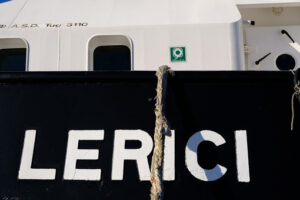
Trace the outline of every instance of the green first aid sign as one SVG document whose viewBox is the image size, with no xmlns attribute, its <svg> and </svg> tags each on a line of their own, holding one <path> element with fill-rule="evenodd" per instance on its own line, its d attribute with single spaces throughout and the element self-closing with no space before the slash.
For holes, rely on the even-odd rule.
<svg viewBox="0 0 300 200">
<path fill-rule="evenodd" d="M 172 47 L 171 46 L 170 51 L 171 62 L 185 62 L 186 60 L 186 54 L 185 47 Z"/>
</svg>

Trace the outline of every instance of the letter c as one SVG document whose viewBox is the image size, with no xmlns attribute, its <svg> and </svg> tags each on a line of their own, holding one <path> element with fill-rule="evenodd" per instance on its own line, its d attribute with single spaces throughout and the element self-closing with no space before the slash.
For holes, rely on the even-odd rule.
<svg viewBox="0 0 300 200">
<path fill-rule="evenodd" d="M 191 174 L 198 179 L 204 181 L 214 181 L 220 178 L 226 173 L 227 169 L 224 167 L 220 165 L 216 165 L 213 169 L 205 169 L 200 166 L 199 166 L 197 158 L 197 150 L 200 143 L 204 141 L 208 141 L 212 142 L 217 146 L 219 146 L 227 142 L 225 140 L 221 135 L 213 131 L 208 130 L 204 130 L 202 131 L 196 132 L 188 141 L 187 146 L 186 144 L 185 154 L 186 158 L 185 159 L 186 165 Z"/>
</svg>

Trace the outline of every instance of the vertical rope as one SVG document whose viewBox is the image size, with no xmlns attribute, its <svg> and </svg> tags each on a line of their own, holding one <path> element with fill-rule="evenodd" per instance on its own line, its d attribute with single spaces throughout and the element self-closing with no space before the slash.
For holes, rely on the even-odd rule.
<svg viewBox="0 0 300 200">
<path fill-rule="evenodd" d="M 300 83 L 299 81 L 295 84 L 294 88 L 294 92 L 291 99 L 291 106 L 292 112 L 291 127 L 291 131 L 293 131 L 294 127 L 295 110 L 294 101 L 295 97 L 300 95 Z"/>
<path fill-rule="evenodd" d="M 172 72 L 168 66 L 161 66 L 156 73 L 157 79 L 158 79 L 156 92 L 157 92 L 155 108 L 156 121 L 155 122 L 154 145 L 151 167 L 151 173 L 150 178 L 152 186 L 150 196 L 152 200 L 162 200 L 163 198 L 162 170 L 163 152 L 163 143 L 164 139 L 163 135 L 169 132 L 167 121 L 165 117 L 165 101 L 166 97 L 167 81 L 168 73 Z"/>
</svg>

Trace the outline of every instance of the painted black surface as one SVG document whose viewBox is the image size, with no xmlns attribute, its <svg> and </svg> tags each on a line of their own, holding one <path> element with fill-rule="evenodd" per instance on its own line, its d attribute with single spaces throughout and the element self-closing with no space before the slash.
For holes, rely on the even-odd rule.
<svg viewBox="0 0 300 200">
<path fill-rule="evenodd" d="M 152 135 L 154 128 L 154 112 L 156 79 L 153 72 L 108 72 L 90 73 L 86 72 L 74 73 L 10 73 L 0 74 L 0 198 L 4 200 L 12 199 L 17 200 L 50 200 L 57 199 L 61 200 L 102 199 L 112 200 L 121 199 L 149 199 L 150 182 L 139 182 L 136 164 L 130 161 L 125 162 L 124 181 L 111 181 L 111 172 L 114 129 L 142 129 Z M 169 79 L 166 112 L 171 128 L 176 130 L 176 181 L 165 182 L 165 199 L 203 199 L 207 200 L 226 199 L 250 200 L 255 199 L 298 199 L 299 159 L 299 121 L 300 117 L 299 104 L 296 103 L 295 131 L 290 132 L 291 108 L 290 104 L 294 86 L 292 73 L 288 72 L 176 72 L 174 77 Z M 102 181 L 64 181 L 63 176 L 68 130 L 82 130 L 105 129 L 104 142 L 80 142 L 80 148 L 98 148 L 100 152 L 99 161 L 78 161 L 77 168 L 102 168 Z M 204 143 L 198 147 L 198 162 L 204 167 L 210 168 L 219 163 L 229 169 L 223 178 L 213 182 L 203 182 L 193 177 L 185 166 L 184 156 L 185 146 L 190 136 L 200 130 L 214 130 L 225 138 L 227 143 L 217 148 L 209 143 Z M 25 131 L 29 129 L 37 129 L 37 135 L 33 163 L 34 168 L 56 168 L 56 179 L 52 181 L 22 180 L 17 179 Z M 237 182 L 234 134 L 234 130 L 247 130 L 251 183 Z M 136 148 L 139 144 L 129 144 L 125 147 Z"/>
</svg>

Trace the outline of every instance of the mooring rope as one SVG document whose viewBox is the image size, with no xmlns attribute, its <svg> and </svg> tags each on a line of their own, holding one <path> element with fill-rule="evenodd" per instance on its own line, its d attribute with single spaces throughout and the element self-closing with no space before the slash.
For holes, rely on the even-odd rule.
<svg viewBox="0 0 300 200">
<path fill-rule="evenodd" d="M 291 131 L 293 131 L 294 127 L 295 111 L 294 101 L 295 97 L 299 96 L 300 94 L 300 81 L 297 81 L 296 83 L 295 81 L 294 92 L 291 99 L 291 106 L 292 112 L 291 127 Z"/>
<path fill-rule="evenodd" d="M 158 79 L 156 92 L 157 94 L 156 98 L 155 111 L 156 119 L 155 123 L 154 142 L 154 147 L 151 166 L 151 175 L 150 179 L 152 184 L 150 196 L 152 200 L 163 200 L 163 191 L 162 174 L 163 150 L 163 145 L 164 139 L 163 135 L 170 133 L 167 121 L 165 115 L 165 104 L 167 84 L 167 80 L 168 74 L 172 72 L 168 66 L 161 66 L 156 73 L 157 79 Z"/>
</svg>

